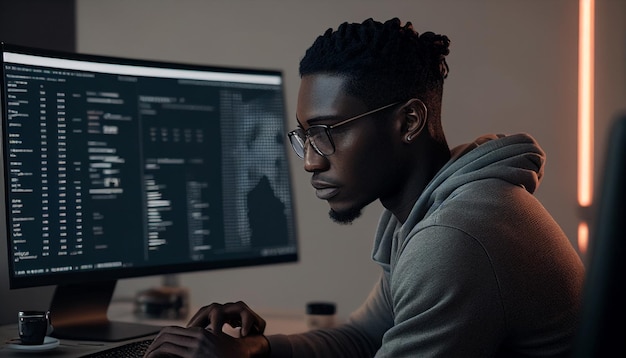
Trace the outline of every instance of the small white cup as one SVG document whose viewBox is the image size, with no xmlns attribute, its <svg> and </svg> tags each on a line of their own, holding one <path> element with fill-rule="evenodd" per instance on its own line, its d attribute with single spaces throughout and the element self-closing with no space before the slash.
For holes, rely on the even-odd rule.
<svg viewBox="0 0 626 358">
<path fill-rule="evenodd" d="M 318 329 L 331 328 L 336 325 L 335 313 L 336 315 L 336 304 L 329 302 L 309 302 L 306 307 L 306 311 L 307 327 L 311 330 Z"/>
</svg>

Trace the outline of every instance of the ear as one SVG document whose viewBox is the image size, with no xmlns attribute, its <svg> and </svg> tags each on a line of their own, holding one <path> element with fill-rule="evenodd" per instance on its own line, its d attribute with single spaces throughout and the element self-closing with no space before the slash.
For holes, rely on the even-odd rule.
<svg viewBox="0 0 626 358">
<path fill-rule="evenodd" d="M 419 99 L 414 98 L 408 101 L 403 107 L 404 113 L 405 134 L 404 141 L 408 143 L 412 142 L 422 131 L 427 121 L 427 106 Z"/>
</svg>

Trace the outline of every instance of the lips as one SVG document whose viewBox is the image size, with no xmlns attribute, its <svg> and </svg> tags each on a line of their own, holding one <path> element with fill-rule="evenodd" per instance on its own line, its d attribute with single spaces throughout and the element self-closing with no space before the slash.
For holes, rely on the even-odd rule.
<svg viewBox="0 0 626 358">
<path fill-rule="evenodd" d="M 316 195 L 319 199 L 326 200 L 330 199 L 339 193 L 339 188 L 328 183 L 321 181 L 312 180 L 311 184 L 316 190 Z"/>
</svg>

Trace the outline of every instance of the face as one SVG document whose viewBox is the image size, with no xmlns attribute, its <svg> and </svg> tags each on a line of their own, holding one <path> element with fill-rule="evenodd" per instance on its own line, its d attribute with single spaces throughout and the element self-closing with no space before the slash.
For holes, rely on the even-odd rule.
<svg viewBox="0 0 626 358">
<path fill-rule="evenodd" d="M 312 174 L 311 182 L 319 198 L 328 202 L 331 210 L 330 217 L 339 222 L 348 223 L 358 217 L 365 206 L 387 194 L 393 187 L 395 183 L 394 177 L 397 173 L 395 160 L 394 123 L 390 119 L 396 111 L 396 106 L 391 108 L 330 130 L 335 147 L 335 153 L 325 157 L 317 153 L 307 141 L 304 159 L 304 169 Z M 326 75 L 310 75 L 302 78 L 298 97 L 297 114 L 299 124 L 305 131 L 312 125 L 320 124 L 331 125 L 373 109 L 358 98 L 345 94 L 343 88 L 345 80 L 341 77 Z"/>
</svg>

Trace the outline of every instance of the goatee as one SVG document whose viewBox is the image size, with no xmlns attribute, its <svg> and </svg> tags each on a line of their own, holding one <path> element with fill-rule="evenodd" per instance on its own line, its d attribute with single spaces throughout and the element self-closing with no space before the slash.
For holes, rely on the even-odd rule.
<svg viewBox="0 0 626 358">
<path fill-rule="evenodd" d="M 329 217 L 337 223 L 342 224 L 351 224 L 356 219 L 361 216 L 362 210 L 357 208 L 339 212 L 332 209 L 329 212 Z"/>
</svg>

